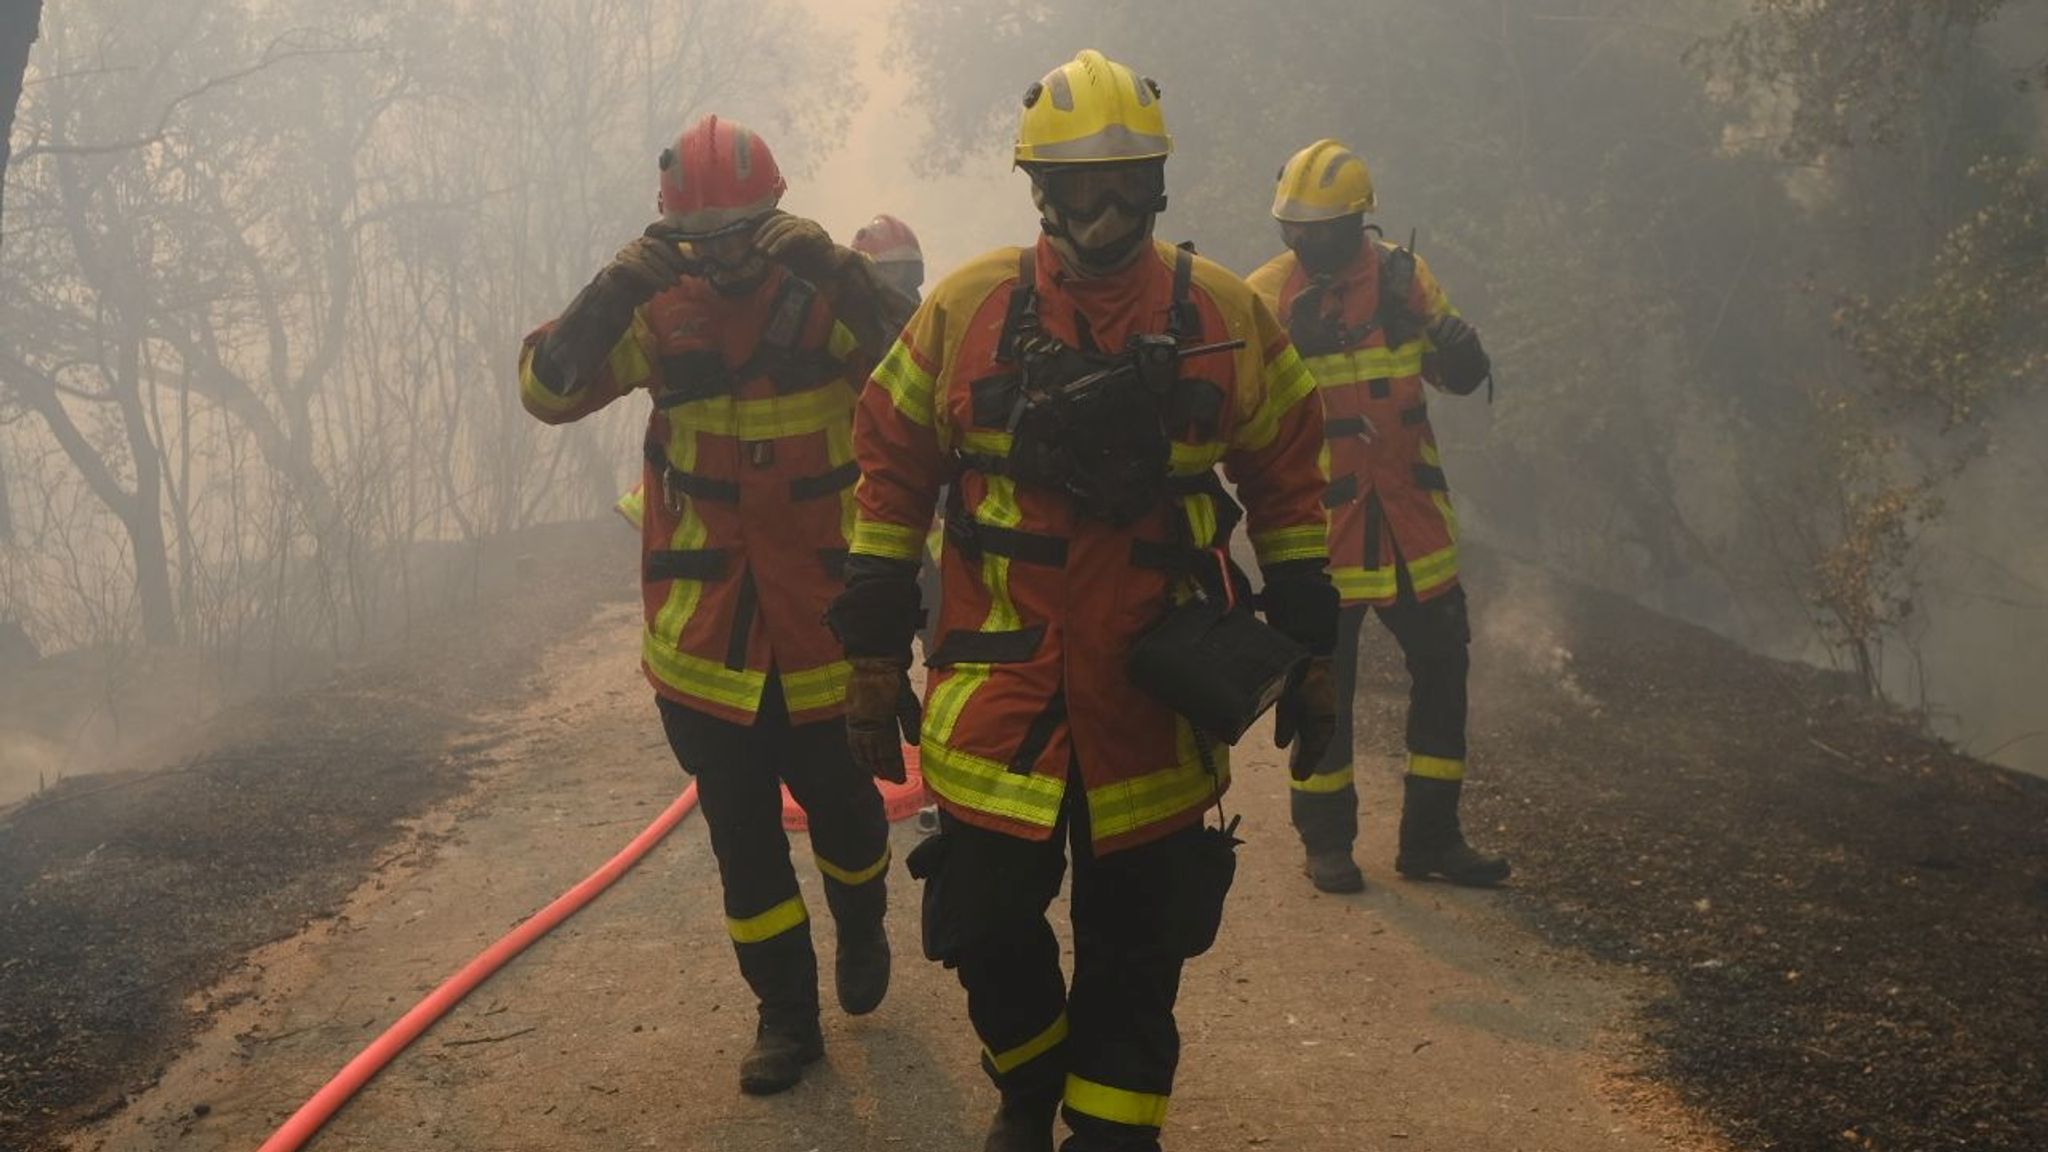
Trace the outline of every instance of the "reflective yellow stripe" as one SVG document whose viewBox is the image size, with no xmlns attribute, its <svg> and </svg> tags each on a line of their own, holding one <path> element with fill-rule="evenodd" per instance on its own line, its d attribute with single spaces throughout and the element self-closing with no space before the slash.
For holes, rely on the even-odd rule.
<svg viewBox="0 0 2048 1152">
<path fill-rule="evenodd" d="M 1432 493 L 1432 500 L 1444 521 L 1449 538 L 1455 544 L 1459 537 L 1459 527 L 1457 515 L 1451 501 L 1445 493 Z"/>
<path fill-rule="evenodd" d="M 934 424 L 936 380 L 916 363 L 910 344 L 900 338 L 874 372 L 870 383 L 880 386 L 890 397 L 898 412 L 921 427 L 931 428 Z"/>
<path fill-rule="evenodd" d="M 743 400 L 720 396 L 685 403 L 667 410 L 671 425 L 685 426 L 704 434 L 734 437 L 748 441 L 771 440 L 820 432 L 851 422 L 854 394 L 844 381 L 834 380 L 822 386 L 786 395 Z"/>
<path fill-rule="evenodd" d="M 857 514 L 850 546 L 851 554 L 902 560 L 916 560 L 920 553 L 920 546 L 924 533 L 920 529 L 866 518 Z"/>
<path fill-rule="evenodd" d="M 1396 349 L 1367 348 L 1307 358 L 1304 363 L 1318 386 L 1325 388 L 1342 387 L 1373 379 L 1392 379 L 1415 376 L 1421 374 L 1426 346 L 1422 339 L 1414 339 Z"/>
<path fill-rule="evenodd" d="M 1265 366 L 1263 375 L 1264 397 L 1250 418 L 1241 424 L 1233 433 L 1232 448 L 1256 452 L 1269 446 L 1277 436 L 1281 418 L 1296 405 L 1308 399 L 1321 379 L 1310 370 L 1293 346 L 1288 344 L 1280 357 Z"/>
<path fill-rule="evenodd" d="M 645 489 L 641 486 L 636 486 L 619 498 L 614 507 L 634 528 L 639 529 L 644 526 L 645 504 Z"/>
<path fill-rule="evenodd" d="M 942 798 L 971 809 L 1050 829 L 1056 824 L 1066 783 L 1059 778 L 1010 771 L 1006 764 L 947 747 L 929 731 L 921 744 L 920 766 L 926 783 Z M 955 667 L 955 673 L 967 668 L 986 670 L 988 665 L 964 665 Z"/>
<path fill-rule="evenodd" d="M 756 708 L 765 677 L 757 684 L 721 683 L 717 677 L 700 677 L 676 652 L 681 634 L 701 603 L 704 585 L 698 580 L 679 579 L 672 581 L 667 598 L 643 634 L 643 658 L 659 679 L 677 690 L 696 697 L 747 710 Z M 705 546 L 709 531 L 696 513 L 694 501 L 684 496 L 676 527 L 668 543 L 671 550 L 694 550 Z M 671 466 L 686 472 L 695 470 L 699 445 L 694 430 L 672 424 L 666 454 Z M 663 499 L 658 486 L 652 498 Z"/>
<path fill-rule="evenodd" d="M 976 429 L 968 431 L 962 441 L 961 448 L 966 452 L 1003 457 L 1008 457 L 1013 446 L 1013 438 L 1009 433 Z"/>
<path fill-rule="evenodd" d="M 705 701 L 748 712 L 757 709 L 767 680 L 764 672 L 728 669 L 723 663 L 704 659 L 676 650 L 674 638 L 662 638 L 649 629 L 643 640 L 643 658 L 658 678 L 681 693 Z"/>
<path fill-rule="evenodd" d="M 1412 584 L 1418 597 L 1442 586 L 1457 576 L 1457 547 L 1453 544 L 1443 549 L 1423 556 L 1409 563 L 1408 569 Z"/>
<path fill-rule="evenodd" d="M 990 1065 L 1000 1074 L 1006 1074 L 1046 1053 L 1063 1042 L 1069 1034 L 1069 1022 L 1066 1014 L 1063 1010 L 1052 1024 L 1040 1033 L 1022 1044 L 999 1054 L 984 1047 L 984 1053 Z"/>
<path fill-rule="evenodd" d="M 728 932 L 735 942 L 743 944 L 760 943 L 774 938 L 807 922 L 809 913 L 799 894 L 755 916 L 742 919 L 727 917 Z"/>
<path fill-rule="evenodd" d="M 1226 457 L 1229 451 L 1229 445 L 1214 442 L 1188 443 L 1173 440 L 1170 445 L 1169 472 L 1177 476 L 1195 476 L 1211 470 Z"/>
<path fill-rule="evenodd" d="M 647 384 L 653 378 L 654 370 L 644 350 L 655 343 L 653 332 L 638 310 L 626 331 L 608 354 L 607 365 L 615 390 L 622 395 Z"/>
<path fill-rule="evenodd" d="M 933 688 L 928 705 L 925 732 L 928 743 L 944 748 L 972 696 L 992 674 L 988 663 L 965 663 L 954 666 Z M 985 552 L 981 558 L 981 582 L 990 595 L 990 607 L 980 631 L 1013 631 L 1022 626 L 1008 586 L 1009 558 Z M 1015 528 L 1022 522 L 1022 510 L 1016 499 L 1014 482 L 1003 476 L 987 476 L 982 500 L 970 514 L 979 521 L 998 527 Z M 1007 775 L 1007 765 L 999 768 Z"/>
<path fill-rule="evenodd" d="M 821 855 L 815 857 L 819 870 L 827 877 L 843 885 L 856 886 L 869 882 L 885 872 L 891 861 L 891 851 L 886 845 L 880 858 L 866 867 L 856 870 L 843 869 Z"/>
<path fill-rule="evenodd" d="M 1064 1100 L 1066 1107 L 1080 1114 L 1128 1126 L 1158 1128 L 1163 1126 L 1169 1100 L 1168 1096 L 1130 1091 L 1105 1085 L 1070 1074 L 1065 1083 Z"/>
<path fill-rule="evenodd" d="M 858 341 L 854 334 L 845 324 L 835 321 L 828 339 L 826 351 L 835 361 L 845 362 L 859 347 Z"/>
<path fill-rule="evenodd" d="M 1290 778 L 1290 788 L 1295 791 L 1316 794 L 1326 794 L 1338 792 L 1354 783 L 1354 765 L 1347 763 L 1340 767 L 1328 772 L 1314 774 L 1304 780 L 1295 780 Z"/>
<path fill-rule="evenodd" d="M 1183 497 L 1183 504 L 1194 544 L 1199 547 L 1207 547 L 1216 543 L 1217 525 L 1215 503 L 1211 496 L 1202 494 Z"/>
<path fill-rule="evenodd" d="M 523 403 L 530 410 L 556 415 L 569 411 L 583 401 L 585 388 L 580 388 L 564 394 L 557 394 L 540 382 L 533 370 L 534 359 L 539 353 L 539 345 L 535 344 L 522 349 L 520 367 L 520 383 Z"/>
<path fill-rule="evenodd" d="M 835 661 L 819 667 L 780 673 L 787 709 L 794 714 L 840 705 L 844 701 L 851 667 L 846 661 Z"/>
<path fill-rule="evenodd" d="M 1324 559 L 1328 553 L 1327 523 L 1320 521 L 1313 524 L 1284 528 L 1252 535 L 1252 543 L 1259 563 L 1263 566 L 1302 559 Z"/>
<path fill-rule="evenodd" d="M 1397 595 L 1396 575 L 1391 567 L 1369 570 L 1354 566 L 1333 566 L 1329 572 L 1341 600 L 1348 602 L 1367 600 L 1389 600 Z"/>
<path fill-rule="evenodd" d="M 1369 570 L 1359 566 L 1336 566 L 1329 571 L 1342 601 L 1389 600 L 1398 595 L 1396 571 L 1392 566 Z M 1414 593 L 1420 597 L 1447 585 L 1458 576 L 1458 557 L 1456 544 L 1406 563 Z"/>
<path fill-rule="evenodd" d="M 1411 752 L 1408 757 L 1407 771 L 1411 775 L 1433 779 L 1453 781 L 1462 780 L 1465 775 L 1465 762 L 1460 759 L 1452 759 L 1429 756 Z"/>
<path fill-rule="evenodd" d="M 1195 742 L 1193 729 L 1186 721 L 1176 718 L 1178 764 L 1087 792 L 1092 835 L 1097 841 L 1137 831 L 1213 801 L 1218 780 L 1229 780 L 1229 752 L 1225 746 L 1211 748 L 1208 758 L 1217 773 L 1212 777 Z"/>
</svg>

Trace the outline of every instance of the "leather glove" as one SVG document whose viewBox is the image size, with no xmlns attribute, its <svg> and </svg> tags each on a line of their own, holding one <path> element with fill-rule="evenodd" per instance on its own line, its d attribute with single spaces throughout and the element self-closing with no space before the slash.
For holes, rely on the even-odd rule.
<svg viewBox="0 0 2048 1152">
<path fill-rule="evenodd" d="M 821 280 L 835 273 L 841 261 L 840 250 L 823 227 L 808 219 L 786 213 L 776 213 L 761 225 L 754 238 L 754 246 L 765 255 L 808 279 Z"/>
<path fill-rule="evenodd" d="M 1281 697 L 1276 706 L 1276 745 L 1283 750 L 1299 740 L 1290 759 L 1290 774 L 1296 781 L 1309 778 L 1321 762 L 1334 737 L 1337 717 L 1337 705 L 1330 657 L 1313 657 L 1294 682 Z"/>
<path fill-rule="evenodd" d="M 1440 350 L 1451 348 L 1476 337 L 1476 332 L 1469 323 L 1455 313 L 1446 312 L 1427 325 L 1427 334 L 1434 347 Z"/>
<path fill-rule="evenodd" d="M 642 302 L 672 287 L 685 277 L 700 274 L 696 262 L 685 253 L 680 241 L 666 225 L 657 222 L 620 250 L 606 272 Z"/>
<path fill-rule="evenodd" d="M 885 657 L 855 657 L 850 660 L 851 668 L 845 704 L 849 749 L 856 764 L 876 778 L 901 784 L 907 777 L 901 746 L 919 741 L 923 710 L 909 684 L 908 668 L 902 661 Z"/>
</svg>

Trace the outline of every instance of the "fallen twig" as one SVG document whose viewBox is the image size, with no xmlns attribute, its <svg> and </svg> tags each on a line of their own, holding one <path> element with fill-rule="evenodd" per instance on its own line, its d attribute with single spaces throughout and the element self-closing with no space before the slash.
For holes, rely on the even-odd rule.
<svg viewBox="0 0 2048 1152">
<path fill-rule="evenodd" d="M 452 1039 L 443 1042 L 443 1047 L 454 1047 L 487 1044 L 509 1040 L 536 1031 L 538 1026 L 530 1026 L 510 1032 L 494 1036 Z"/>
</svg>

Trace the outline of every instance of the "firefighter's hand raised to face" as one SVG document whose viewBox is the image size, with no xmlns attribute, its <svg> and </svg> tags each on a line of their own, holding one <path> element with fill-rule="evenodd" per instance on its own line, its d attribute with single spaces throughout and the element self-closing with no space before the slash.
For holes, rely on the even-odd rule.
<svg viewBox="0 0 2048 1152">
<path fill-rule="evenodd" d="M 686 277 L 698 274 L 696 262 L 689 256 L 679 240 L 666 225 L 658 223 L 649 227 L 646 233 L 625 245 L 613 259 L 608 272 L 643 300 L 650 298 L 673 286 Z"/>
</svg>

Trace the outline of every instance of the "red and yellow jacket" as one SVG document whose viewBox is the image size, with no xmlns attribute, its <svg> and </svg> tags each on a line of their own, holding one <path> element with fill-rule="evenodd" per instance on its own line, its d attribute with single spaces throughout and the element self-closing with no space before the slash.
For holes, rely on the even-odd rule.
<svg viewBox="0 0 2048 1152">
<path fill-rule="evenodd" d="M 1012 247 L 985 255 L 944 280 L 919 309 L 862 394 L 854 435 L 861 471 L 853 553 L 904 562 L 918 559 L 941 487 L 951 483 L 940 614 L 935 626 L 921 753 L 922 773 L 941 805 L 962 820 L 1024 838 L 1046 839 L 1056 826 L 1072 769 L 1080 775 L 1095 845 L 1105 852 L 1145 842 L 1195 822 L 1229 777 L 1223 748 L 1211 751 L 1212 776 L 1190 725 L 1131 683 L 1124 670 L 1132 644 L 1164 611 L 1176 577 L 1145 560 L 1174 542 L 1184 517 L 1186 540 L 1202 548 L 1221 544 L 1219 462 L 1247 508 L 1252 542 L 1262 564 L 1325 559 L 1324 476 L 1315 459 L 1323 434 L 1313 381 L 1272 315 L 1241 280 L 1213 263 L 1188 256 L 1183 315 L 1199 322 L 1176 333 L 1186 343 L 1244 338 L 1244 349 L 1184 361 L 1176 393 L 1198 417 L 1181 424 L 1170 451 L 1175 497 L 1126 528 L 1077 515 L 1068 497 L 961 460 L 1007 458 L 1015 366 L 998 358 L 1024 253 Z M 1169 331 L 1179 251 L 1167 246 L 1111 278 L 1072 279 L 1043 239 L 1034 255 L 1038 324 L 1066 345 L 1121 349 L 1133 334 Z"/>
<path fill-rule="evenodd" d="M 552 324 L 529 334 L 521 358 L 522 401 L 531 413 L 550 424 L 577 420 L 638 389 L 647 388 L 653 405 L 645 441 L 643 538 L 644 671 L 659 694 L 737 724 L 753 722 L 771 669 L 779 675 L 792 722 L 805 723 L 841 715 L 848 668 L 821 615 L 838 591 L 853 520 L 853 488 L 858 476 L 851 443 L 856 384 L 868 365 L 851 330 L 837 319 L 827 293 L 776 265 L 758 289 L 744 297 L 724 297 L 700 279 L 687 279 L 641 306 L 596 377 L 559 396 L 535 377 L 535 351 Z"/>
<path fill-rule="evenodd" d="M 1394 334 L 1399 343 L 1390 347 L 1381 312 L 1382 265 L 1396 249 L 1390 243 L 1369 240 L 1348 269 L 1324 282 L 1313 282 L 1292 252 L 1283 253 L 1253 273 L 1248 281 L 1295 338 L 1324 403 L 1326 442 L 1323 459 L 1329 478 L 1331 576 L 1343 603 L 1385 605 L 1397 599 L 1397 566 L 1405 566 L 1418 600 L 1447 593 L 1458 582 L 1457 521 L 1427 410 L 1424 381 L 1435 383 L 1430 356 L 1436 351 L 1422 331 L 1428 322 L 1453 310 L 1444 290 L 1419 256 L 1414 256 L 1403 309 L 1413 328 Z"/>
</svg>

